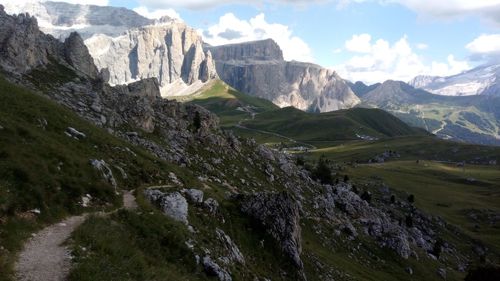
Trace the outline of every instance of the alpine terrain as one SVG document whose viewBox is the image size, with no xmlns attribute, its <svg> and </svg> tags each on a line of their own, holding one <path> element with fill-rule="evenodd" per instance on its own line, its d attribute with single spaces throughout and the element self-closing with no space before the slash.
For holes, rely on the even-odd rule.
<svg viewBox="0 0 500 281">
<path fill-rule="evenodd" d="M 334 72 L 313 64 L 284 60 L 281 48 L 272 40 L 209 47 L 189 24 L 166 17 L 152 21 L 128 9 L 50 2 L 10 2 L 0 6 L 0 281 L 169 280 L 269 281 L 288 280 L 498 280 L 500 256 L 500 147 L 443 140 L 447 138 L 469 141 L 468 135 L 486 144 L 494 143 L 500 120 L 496 95 L 453 97 L 436 95 L 401 82 L 387 81 L 379 85 L 349 84 Z"/>
</svg>

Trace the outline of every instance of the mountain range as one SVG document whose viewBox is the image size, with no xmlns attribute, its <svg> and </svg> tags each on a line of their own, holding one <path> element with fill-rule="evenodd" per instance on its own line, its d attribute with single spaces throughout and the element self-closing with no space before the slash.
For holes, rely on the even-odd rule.
<svg viewBox="0 0 500 281">
<path fill-rule="evenodd" d="M 74 5 L 65 3 L 32 1 L 24 4 L 9 3 L 6 7 L 7 12 L 29 12 L 37 18 L 42 30 L 64 41 L 72 31 L 79 31 L 98 69 L 112 85 L 128 84 L 145 78 L 158 78 L 162 97 L 176 97 L 189 95 L 203 89 L 206 84 L 219 78 L 238 91 L 269 100 L 281 107 L 292 106 L 308 112 L 325 112 L 356 107 L 375 107 L 387 110 L 411 125 L 423 128 L 443 138 L 483 144 L 500 144 L 497 102 L 499 90 L 497 79 L 500 69 L 499 65 L 480 66 L 467 72 L 448 77 L 418 76 L 408 83 L 389 81 L 368 86 L 360 82 L 352 83 L 341 78 L 336 72 L 314 64 L 284 60 L 280 47 L 272 39 L 221 46 L 210 46 L 204 43 L 200 35 L 185 23 L 166 17 L 159 20 L 150 20 L 128 9 L 85 5 Z"/>
</svg>

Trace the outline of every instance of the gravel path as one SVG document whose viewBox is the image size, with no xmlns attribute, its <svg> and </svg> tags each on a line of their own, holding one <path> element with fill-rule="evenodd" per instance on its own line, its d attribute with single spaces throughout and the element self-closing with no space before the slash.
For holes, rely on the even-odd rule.
<svg viewBox="0 0 500 281">
<path fill-rule="evenodd" d="M 73 231 L 85 221 L 86 215 L 81 216 L 73 216 L 59 223 L 49 226 L 37 233 L 33 235 L 33 237 L 27 241 L 23 250 L 20 254 L 15 267 L 16 276 L 18 281 L 65 281 L 71 267 L 71 259 L 70 250 L 63 244 L 70 236 Z M 131 191 L 124 191 L 123 195 L 124 209 L 134 209 L 138 207 L 134 196 Z"/>
<path fill-rule="evenodd" d="M 63 244 L 77 227 L 83 223 L 85 216 L 75 216 L 67 219 L 60 223 L 48 227 L 39 232 L 27 242 L 24 249 L 21 253 L 15 267 L 17 274 L 17 280 L 22 281 L 63 281 L 69 272 L 71 263 L 70 251 Z"/>
</svg>

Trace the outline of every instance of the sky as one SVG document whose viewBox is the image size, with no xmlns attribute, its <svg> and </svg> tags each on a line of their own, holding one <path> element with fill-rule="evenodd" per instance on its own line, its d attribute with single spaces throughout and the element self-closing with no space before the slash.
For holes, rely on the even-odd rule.
<svg viewBox="0 0 500 281">
<path fill-rule="evenodd" d="M 275 40 L 283 50 L 285 59 L 312 62 L 337 71 L 343 78 L 353 81 L 362 81 L 369 84 L 384 81 L 389 79 L 407 81 L 418 75 L 448 76 L 459 73 L 479 65 L 499 61 L 500 55 L 500 0 L 256 0 L 252 1 L 232 0 L 63 0 L 66 2 L 118 6 L 132 9 L 145 16 L 153 18 L 168 15 L 178 18 L 199 31 L 206 43 L 216 45 L 271 38 Z"/>
</svg>

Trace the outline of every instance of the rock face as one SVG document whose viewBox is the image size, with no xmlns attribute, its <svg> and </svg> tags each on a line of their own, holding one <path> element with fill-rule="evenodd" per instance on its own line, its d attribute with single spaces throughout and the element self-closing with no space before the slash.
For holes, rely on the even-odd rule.
<svg viewBox="0 0 500 281">
<path fill-rule="evenodd" d="M 81 37 L 76 32 L 72 32 L 69 36 L 64 43 L 64 52 L 66 60 L 69 63 L 77 70 L 81 72 L 90 77 L 97 77 L 98 73 L 97 69 L 93 62 L 93 60 L 88 51 Z"/>
<path fill-rule="evenodd" d="M 245 199 L 242 204 L 242 211 L 260 222 L 266 229 L 269 234 L 276 239 L 285 254 L 289 256 L 298 268 L 303 268 L 303 264 L 300 257 L 301 249 L 301 234 L 300 221 L 299 206 L 297 202 L 292 196 L 287 193 L 259 193 Z"/>
<path fill-rule="evenodd" d="M 152 24 L 153 20 L 148 19 L 129 9 L 105 6 L 83 5 L 78 5 L 61 2 L 53 2 L 49 1 L 43 2 L 34 0 L 32 1 L 13 1 L 5 3 L 5 10 L 10 14 L 28 13 L 37 18 L 40 25 L 40 29 L 44 32 L 52 35 L 62 41 L 69 36 L 72 32 L 77 31 L 84 39 L 88 38 L 97 33 L 113 36 L 117 36 L 131 28 Z"/>
<path fill-rule="evenodd" d="M 103 69 L 107 68 L 110 73 L 110 84 L 123 84 L 142 79 L 156 77 L 161 89 L 162 96 L 167 96 L 188 94 L 200 88 L 206 82 L 217 77 L 211 54 L 203 50 L 201 38 L 194 29 L 182 23 L 169 20 L 127 31 L 124 35 L 115 38 L 100 34 L 86 40 L 85 42 L 98 68 Z"/>
<path fill-rule="evenodd" d="M 293 61 L 289 62 L 285 61 L 281 50 L 273 40 L 268 40 L 205 48 L 211 52 L 216 64 L 217 72 L 222 80 L 242 92 L 270 100 L 281 107 L 292 106 L 304 110 L 319 112 L 324 112 L 353 107 L 360 102 L 359 98 L 355 95 L 344 80 L 333 71 L 326 69 L 314 64 Z"/>
<path fill-rule="evenodd" d="M 45 34 L 38 29 L 37 19 L 26 14 L 20 14 L 16 16 L 8 16 L 5 11 L 3 6 L 0 5 L 0 38 L 1 45 L 0 50 L 1 66 L 8 71 L 21 74 L 24 74 L 37 67 L 43 67 L 49 64 L 58 63 L 72 68 L 91 78 L 97 78 L 97 71 L 89 54 L 78 34 L 73 33 L 63 45 L 51 36 Z"/>
</svg>

